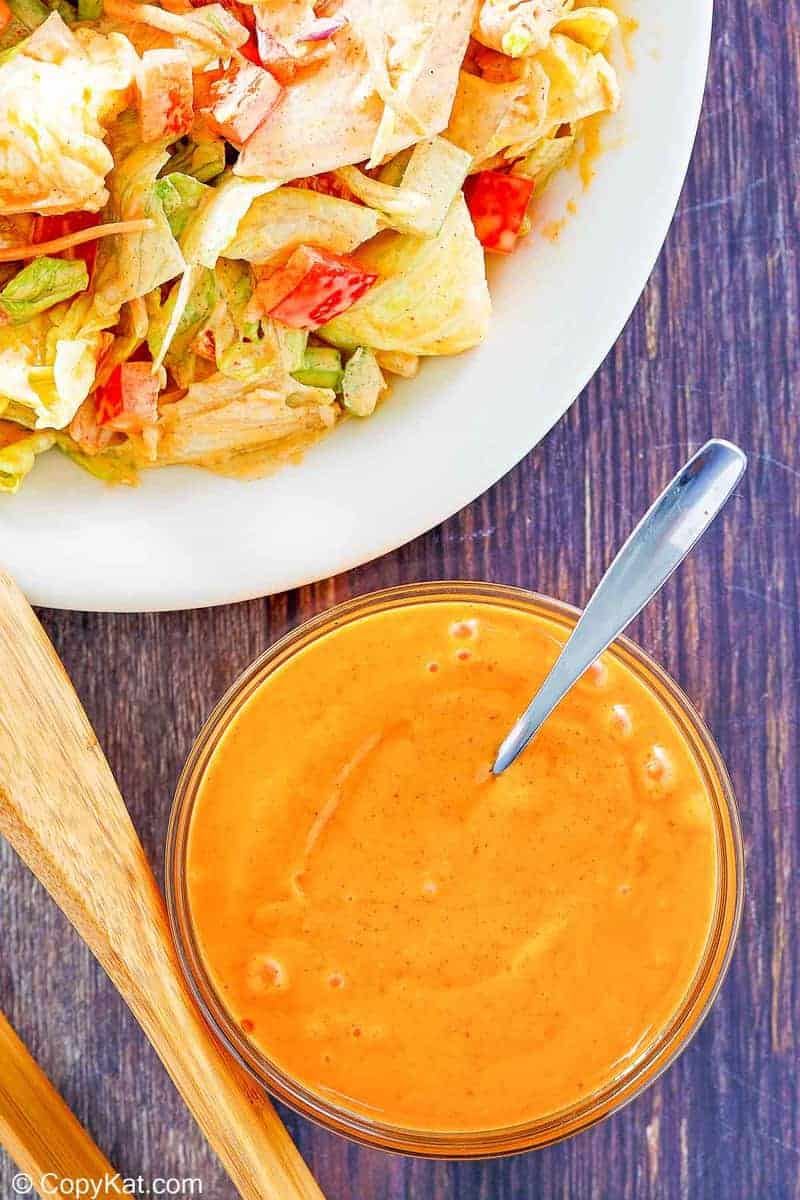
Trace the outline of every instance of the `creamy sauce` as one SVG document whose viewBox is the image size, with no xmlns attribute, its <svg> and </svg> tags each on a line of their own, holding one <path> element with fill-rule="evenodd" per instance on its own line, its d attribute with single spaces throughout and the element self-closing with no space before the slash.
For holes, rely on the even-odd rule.
<svg viewBox="0 0 800 1200">
<path fill-rule="evenodd" d="M 515 765 L 496 780 L 488 770 L 498 743 L 551 665 L 566 634 L 556 621 L 495 604 L 429 602 L 361 617 L 311 642 L 268 676 L 223 734 L 198 791 L 189 837 L 186 879 L 190 913 L 207 970 L 229 1012 L 262 1054 L 313 1092 L 348 1109 L 406 1128 L 446 1131 L 495 1128 L 533 1120 L 574 1104 L 605 1086 L 654 1043 L 679 1009 L 699 966 L 711 927 L 716 891 L 716 842 L 711 804 L 694 754 L 670 714 L 622 660 L 607 654 L 580 682 Z"/>
</svg>

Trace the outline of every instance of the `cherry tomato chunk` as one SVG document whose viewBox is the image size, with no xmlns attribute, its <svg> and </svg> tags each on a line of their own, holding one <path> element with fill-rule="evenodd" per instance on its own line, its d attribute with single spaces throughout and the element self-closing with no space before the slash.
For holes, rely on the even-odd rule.
<svg viewBox="0 0 800 1200">
<path fill-rule="evenodd" d="M 348 309 L 368 291 L 378 278 L 376 274 L 364 271 L 356 261 L 346 256 L 334 255 L 312 246 L 300 246 L 291 256 L 285 265 L 269 275 L 258 284 L 256 298 L 263 312 L 291 328 L 315 330 Z"/>
<path fill-rule="evenodd" d="M 471 176 L 465 185 L 465 195 L 477 236 L 483 246 L 488 250 L 509 254 L 514 250 L 532 193 L 534 185 L 533 180 L 496 171 L 484 171 Z"/>
<path fill-rule="evenodd" d="M 184 51 L 165 49 L 145 50 L 142 58 L 138 81 L 140 131 L 143 142 L 167 139 L 174 140 L 189 133 L 193 122 L 193 89 L 191 63 Z"/>
<path fill-rule="evenodd" d="M 247 61 L 233 65 L 209 82 L 206 89 L 207 95 L 202 98 L 202 110 L 207 114 L 211 126 L 222 136 L 236 146 L 241 146 L 261 124 L 275 105 L 281 94 L 281 87 L 269 72 Z"/>
<path fill-rule="evenodd" d="M 61 215 L 39 215 L 35 218 L 31 240 L 37 243 L 48 242 L 97 225 L 102 220 L 99 213 L 75 212 Z M 97 241 L 90 241 L 61 252 L 64 258 L 80 258 L 86 263 L 90 278 L 93 272 L 97 251 Z"/>
<path fill-rule="evenodd" d="M 152 372 L 152 363 L 146 361 L 122 363 L 115 368 L 108 380 L 96 393 L 96 418 L 99 426 L 114 426 L 126 430 L 154 423 L 158 415 L 157 404 L 159 389 L 159 380 Z"/>
</svg>

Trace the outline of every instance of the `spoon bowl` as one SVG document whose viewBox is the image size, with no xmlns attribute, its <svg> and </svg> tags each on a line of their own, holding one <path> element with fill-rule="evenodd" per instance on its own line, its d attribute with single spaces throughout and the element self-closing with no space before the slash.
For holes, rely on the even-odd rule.
<svg viewBox="0 0 800 1200">
<path fill-rule="evenodd" d="M 732 443 L 712 438 L 678 472 L 632 532 L 602 578 L 574 630 L 545 681 L 501 745 L 491 771 L 497 776 L 507 769 L 530 742 L 546 719 L 597 657 L 616 639 L 667 581 L 725 505 L 744 474 L 747 462 L 744 452 Z"/>
</svg>

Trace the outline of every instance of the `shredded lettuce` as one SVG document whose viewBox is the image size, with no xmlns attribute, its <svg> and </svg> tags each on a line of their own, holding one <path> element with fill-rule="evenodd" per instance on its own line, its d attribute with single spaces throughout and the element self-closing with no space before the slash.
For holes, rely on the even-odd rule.
<svg viewBox="0 0 800 1200">
<path fill-rule="evenodd" d="M 50 431 L 32 433 L 0 446 L 0 493 L 12 494 L 17 492 L 22 482 L 34 466 L 36 456 L 50 449 L 55 441 L 55 434 Z"/>
<path fill-rule="evenodd" d="M 192 176 L 179 172 L 172 172 L 157 179 L 154 188 L 155 195 L 160 201 L 174 237 L 179 238 L 184 231 L 192 215 L 210 189 Z"/>
<path fill-rule="evenodd" d="M 512 169 L 512 174 L 525 176 L 534 180 L 536 192 L 541 192 L 555 171 L 564 165 L 569 158 L 575 143 L 575 135 L 570 132 L 562 135 L 541 139 L 526 156 L 515 163 Z"/>
<path fill-rule="evenodd" d="M 206 196 L 191 216 L 181 237 L 181 245 L 187 262 L 213 268 L 219 258 L 236 236 L 238 227 L 254 200 L 274 190 L 278 185 L 265 180 L 246 179 L 228 173 Z"/>
<path fill-rule="evenodd" d="M 165 407 L 161 419 L 157 461 L 163 463 L 194 463 L 214 469 L 230 470 L 238 456 L 264 450 L 278 455 L 286 445 L 322 433 L 336 422 L 335 394 L 332 390 L 308 388 L 277 373 L 273 378 L 258 383 L 217 374 L 191 387 L 185 397 Z M 270 468 L 268 458 L 258 473 Z"/>
<path fill-rule="evenodd" d="M 126 28 L 132 23 L 140 23 L 171 35 L 176 46 L 185 50 L 189 56 L 194 70 L 199 70 L 221 58 L 229 58 L 248 38 L 248 32 L 220 3 L 212 3 L 200 8 L 178 13 L 147 3 L 139 3 L 134 0 L 104 0 L 105 15 Z"/>
<path fill-rule="evenodd" d="M 583 45 L 593 53 L 597 53 L 603 50 L 612 32 L 620 24 L 617 15 L 610 8 L 586 6 L 578 8 L 563 15 L 554 27 L 554 33 L 562 34 Z"/>
<path fill-rule="evenodd" d="M 44 256 L 34 260 L 16 274 L 0 292 L 0 310 L 15 324 L 23 322 L 86 289 L 89 281 L 86 263 L 82 259 L 68 260 Z"/>
<path fill-rule="evenodd" d="M 377 234 L 382 226 L 379 214 L 364 205 L 302 188 L 283 187 L 256 199 L 240 223 L 236 235 L 224 250 L 226 257 L 261 264 L 289 253 L 301 244 L 318 245 L 334 253 L 347 254 Z"/>
<path fill-rule="evenodd" d="M 84 293 L 18 325 L 8 324 L 0 326 L 0 405 L 6 416 L 29 429 L 65 428 L 92 387 L 98 359 L 111 336 L 104 333 L 91 310 L 91 295 Z"/>
<path fill-rule="evenodd" d="M 479 165 L 498 151 L 498 133 L 511 114 L 515 104 L 526 88 L 526 81 L 496 82 L 462 71 L 449 124 L 445 134 L 446 138 L 470 154 L 475 164 Z"/>
<path fill-rule="evenodd" d="M 217 292 L 214 272 L 204 268 L 197 268 L 192 272 L 188 296 L 184 301 L 181 291 L 183 280 L 173 285 L 165 302 L 156 309 L 155 303 L 151 301 L 151 318 L 147 336 L 148 346 L 155 364 L 160 365 L 162 360 L 170 371 L 178 386 L 187 386 L 194 378 L 194 356 L 191 350 L 191 344 L 213 312 L 217 297 Z M 175 330 L 170 339 L 169 334 L 173 326 Z M 176 306 L 179 310 L 175 320 Z"/>
<path fill-rule="evenodd" d="M 365 346 L 377 350 L 420 355 L 455 354 L 474 346 L 485 336 L 491 311 L 483 253 L 462 195 L 457 196 L 437 237 L 428 239 L 392 232 L 384 232 L 354 253 L 362 268 L 376 272 L 381 278 L 359 302 L 318 331 L 321 338 L 345 350 Z"/>
<path fill-rule="evenodd" d="M 244 263 L 226 258 L 219 258 L 215 270 L 215 277 L 219 295 L 223 298 L 240 337 L 252 339 L 258 336 L 258 321 L 250 319 L 247 314 L 247 308 L 252 296 L 253 288 L 252 277 L 249 269 Z"/>
<path fill-rule="evenodd" d="M 102 313 L 118 310 L 124 302 L 144 296 L 183 273 L 186 264 L 156 190 L 156 177 L 169 156 L 162 145 L 140 145 L 123 158 L 109 177 L 110 205 L 113 218 L 122 220 L 146 217 L 153 221 L 153 228 L 143 233 L 111 236 L 101 242 L 98 249 L 96 272 L 96 303 L 98 311 Z"/>
<path fill-rule="evenodd" d="M 343 167 L 337 173 L 355 195 L 383 214 L 387 225 L 400 231 L 430 237 L 439 232 L 456 194 L 462 185 L 472 162 L 471 156 L 452 142 L 436 137 L 418 143 L 413 150 L 399 185 L 393 186 L 372 178 L 353 166 Z"/>
</svg>

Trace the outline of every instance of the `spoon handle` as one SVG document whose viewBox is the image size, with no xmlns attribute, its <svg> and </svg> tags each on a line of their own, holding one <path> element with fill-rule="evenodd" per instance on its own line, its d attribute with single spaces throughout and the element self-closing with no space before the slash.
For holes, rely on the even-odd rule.
<svg viewBox="0 0 800 1200">
<path fill-rule="evenodd" d="M 521 753 L 556 706 L 596 658 L 609 646 L 665 583 L 719 513 L 744 473 L 747 461 L 743 452 L 731 443 L 715 439 L 706 443 L 681 469 L 637 525 L 609 567 L 538 693 L 501 745 L 492 772 L 500 775 Z"/>
<path fill-rule="evenodd" d="M 216 1042 L 188 991 L 172 944 L 164 903 L 110 769 L 84 711 L 44 631 L 14 581 L 0 571 L 0 830 L 67 916 L 125 999 L 244 1200 L 321 1200 L 323 1196 L 264 1093 Z"/>
</svg>

